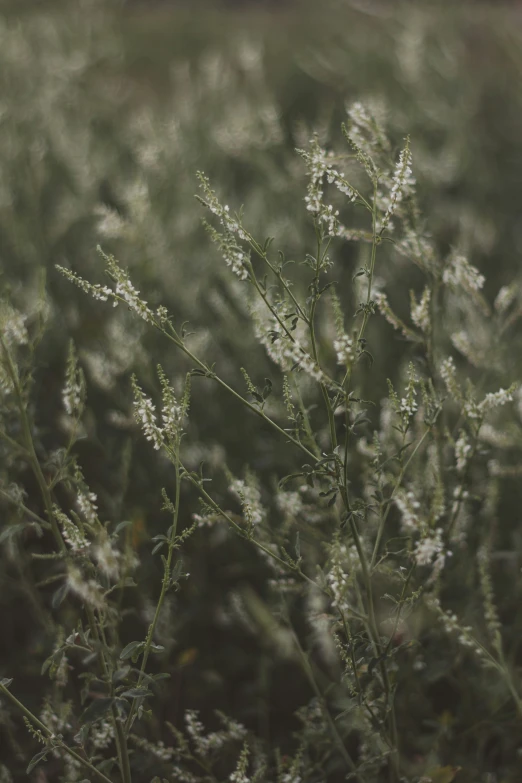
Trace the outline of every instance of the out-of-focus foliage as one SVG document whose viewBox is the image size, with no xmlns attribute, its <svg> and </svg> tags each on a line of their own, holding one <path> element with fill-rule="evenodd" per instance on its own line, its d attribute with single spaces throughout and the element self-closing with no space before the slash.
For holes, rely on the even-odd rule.
<svg viewBox="0 0 522 783">
<path fill-rule="evenodd" d="M 70 434 L 60 398 L 70 337 L 74 339 L 87 382 L 88 404 L 75 453 L 106 517 L 130 520 L 128 546 L 142 558 L 144 589 L 124 607 L 127 639 L 142 638 L 150 621 L 159 581 L 149 539 L 166 527 L 159 489 L 172 489 L 171 466 L 143 442 L 132 421 L 131 372 L 152 391 L 158 360 L 179 386 L 191 365 L 122 309 L 98 306 L 57 274 L 56 262 L 95 282 L 106 283 L 96 245 L 118 256 L 151 306 L 163 304 L 194 333 L 193 344 L 235 387 L 245 383 L 239 370 L 248 355 L 258 384 L 272 371 L 263 350 L 254 343 L 242 291 L 210 245 L 195 198 L 197 170 L 204 170 L 234 210 L 245 204 L 244 220 L 254 236 L 273 236 L 288 258 L 302 261 L 315 239 L 302 199 L 305 188 L 304 165 L 293 149 L 306 147 L 314 130 L 325 147 L 337 147 L 347 104 L 363 99 L 384 120 L 396 151 L 410 134 L 420 203 L 433 244 L 441 256 L 464 253 L 487 278 L 485 295 L 491 304 L 499 289 L 519 276 L 522 237 L 519 213 L 522 43 L 514 9 L 483 5 L 334 3 L 249 13 L 113 3 L 90 0 L 75 3 L 7 5 L 0 19 L 0 281 L 3 293 L 27 316 L 34 332 L 40 319 L 47 327 L 38 351 L 31 402 L 39 453 L 57 460 Z M 186 566 L 192 577 L 171 600 L 159 630 L 172 679 L 155 706 L 149 736 L 159 741 L 163 719 L 178 726 L 186 709 L 199 708 L 208 719 L 215 707 L 231 713 L 284 752 L 296 753 L 291 733 L 300 726 L 293 713 L 311 697 L 305 676 L 263 634 L 264 571 L 249 547 L 215 529 L 199 532 L 186 546 Z M 434 650 L 428 633 L 429 682 L 417 701 L 414 689 L 405 750 L 420 769 L 433 752 L 434 764 L 463 766 L 458 782 L 516 780 L 517 725 L 503 692 L 487 691 L 498 712 L 477 716 L 479 705 L 462 685 L 463 655 L 451 644 Z M 26 554 L 32 547 L 44 554 L 50 548 L 29 530 L 20 539 L 4 537 L 0 568 L 2 672 L 14 676 L 20 694 L 38 715 L 46 689 L 37 669 L 56 643 L 51 617 L 52 586 L 34 587 L 45 571 Z M 217 492 L 226 493 L 223 462 L 240 475 L 247 461 L 269 496 L 276 476 L 289 469 L 289 450 L 207 381 L 194 383 L 188 456 L 192 470 L 204 460 Z M 509 627 L 511 666 L 521 666 L 515 615 L 519 593 L 510 590 L 509 568 L 520 570 L 520 537 L 516 522 L 520 495 L 514 478 L 504 480 L 498 515 L 498 568 L 494 567 L 501 618 Z M 512 334 L 507 345 L 489 343 L 481 319 L 456 300 L 449 316 L 455 336 L 465 325 L 473 345 L 456 339 L 455 348 L 481 370 L 493 367 L 508 382 L 522 376 L 520 335 Z M 397 380 L 407 349 L 386 324 L 371 322 L 368 336 L 382 385 L 364 388 L 375 402 L 387 393 L 385 377 Z M 377 271 L 395 312 L 407 320 L 410 288 L 420 294 L 420 275 L 404 258 L 391 250 Z M 352 313 L 352 276 L 369 260 L 367 243 L 346 243 L 331 250 L 343 306 Z M 30 739 L 2 703 L 0 733 L 14 780 L 23 780 Z M 16 480 L 27 489 L 27 507 L 42 515 L 37 488 L 23 461 L 6 456 L 0 461 L 0 483 Z M 184 487 L 182 527 L 198 506 Z M 4 527 L 19 523 L 8 503 L 2 509 Z M 472 576 L 452 584 L 455 606 Z M 243 616 L 246 601 L 255 620 Z"/>
</svg>

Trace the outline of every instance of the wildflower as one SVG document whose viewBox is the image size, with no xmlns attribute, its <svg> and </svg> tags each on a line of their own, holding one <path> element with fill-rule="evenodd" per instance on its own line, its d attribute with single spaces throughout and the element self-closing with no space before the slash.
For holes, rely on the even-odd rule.
<svg viewBox="0 0 522 783">
<path fill-rule="evenodd" d="M 250 482 L 248 484 L 244 481 L 240 479 L 234 479 L 229 486 L 229 490 L 235 494 L 240 499 L 242 506 L 244 515 L 246 520 L 249 525 L 257 525 L 264 519 L 265 513 L 260 501 L 261 497 L 259 490 Z"/>
<path fill-rule="evenodd" d="M 26 315 L 19 312 L 6 301 L 0 301 L 0 329 L 4 342 L 8 348 L 14 346 L 24 345 L 28 343 L 28 333 L 25 325 Z"/>
<path fill-rule="evenodd" d="M 71 551 L 76 552 L 83 550 L 89 546 L 89 542 L 80 523 L 76 524 L 63 512 L 57 506 L 53 506 L 53 513 L 61 528 L 64 541 L 69 545 Z"/>
<path fill-rule="evenodd" d="M 440 374 L 451 396 L 458 401 L 462 400 L 462 393 L 456 377 L 456 368 L 455 363 L 452 357 L 449 357 L 443 361 L 440 370 Z"/>
<path fill-rule="evenodd" d="M 380 231 L 382 233 L 387 228 L 394 213 L 406 194 L 410 193 L 415 180 L 412 174 L 412 158 L 409 146 L 409 138 L 406 138 L 406 145 L 399 155 L 399 159 L 396 165 L 392 181 L 392 185 L 387 208 L 381 224 Z"/>
<path fill-rule="evenodd" d="M 240 239 L 244 240 L 248 239 L 248 235 L 242 226 L 240 220 L 231 216 L 229 206 L 220 204 L 215 192 L 210 186 L 210 181 L 202 172 L 198 172 L 197 175 L 200 182 L 200 186 L 206 199 L 199 199 L 211 212 L 219 218 L 221 224 L 228 234 L 237 234 Z"/>
<path fill-rule="evenodd" d="M 413 291 L 410 291 L 411 313 L 411 317 L 414 324 L 426 334 L 430 332 L 431 325 L 430 316 L 430 310 L 431 292 L 428 286 L 426 286 L 422 294 L 419 302 L 417 302 Z"/>
<path fill-rule="evenodd" d="M 494 306 L 496 311 L 501 314 L 505 313 L 509 308 L 518 295 L 518 285 L 516 282 L 509 285 L 501 287 L 495 299 Z"/>
<path fill-rule="evenodd" d="M 285 516 L 294 518 L 303 510 L 303 502 L 299 493 L 292 491 L 277 492 L 276 501 L 279 508 Z"/>
<path fill-rule="evenodd" d="M 451 551 L 445 551 L 442 538 L 443 534 L 442 528 L 437 528 L 436 530 L 426 535 L 418 541 L 416 543 L 414 548 L 413 555 L 417 565 L 421 566 L 432 565 L 433 571 L 431 581 L 437 576 L 444 566 L 447 557 L 451 555 Z"/>
<path fill-rule="evenodd" d="M 106 749 L 110 744 L 114 737 L 114 732 L 112 722 L 105 720 L 103 720 L 93 726 L 91 733 L 91 740 L 95 749 L 100 750 Z"/>
<path fill-rule="evenodd" d="M 85 519 L 89 524 L 93 525 L 98 521 L 97 510 L 97 497 L 95 493 L 91 491 L 85 491 L 81 490 L 77 492 L 76 502 L 76 506 Z"/>
<path fill-rule="evenodd" d="M 81 290 L 90 295 L 96 300 L 105 301 L 112 299 L 114 307 L 118 304 L 118 301 L 113 290 L 109 287 L 98 284 L 92 284 L 77 275 L 70 270 L 56 264 L 56 268 L 71 282 L 78 286 Z"/>
<path fill-rule="evenodd" d="M 251 778 L 247 774 L 249 750 L 248 745 L 245 743 L 239 757 L 235 771 L 229 776 L 229 781 L 232 783 L 251 783 Z"/>
<path fill-rule="evenodd" d="M 486 394 L 485 398 L 481 402 L 479 406 L 481 414 L 484 414 L 498 407 L 513 401 L 514 397 L 514 393 L 517 385 L 514 384 L 506 390 L 502 388 L 495 392 Z"/>
<path fill-rule="evenodd" d="M 417 335 L 404 324 L 395 314 L 391 309 L 386 294 L 381 291 L 376 291 L 373 295 L 373 300 L 379 311 L 390 324 L 408 338 L 418 339 Z"/>
<path fill-rule="evenodd" d="M 337 363 L 340 365 L 350 365 L 353 361 L 355 357 L 354 346 L 354 340 L 345 334 L 342 334 L 335 340 L 333 344 L 337 357 Z"/>
<path fill-rule="evenodd" d="M 226 264 L 237 276 L 241 280 L 248 280 L 249 276 L 249 272 L 248 268 L 250 261 L 250 257 L 249 253 L 244 251 L 237 243 L 230 231 L 220 232 L 215 229 L 204 220 L 203 223 L 213 242 L 219 249 L 222 254 Z"/>
<path fill-rule="evenodd" d="M 457 464 L 457 472 L 462 473 L 467 465 L 468 459 L 472 449 L 471 445 L 468 440 L 465 431 L 461 430 L 455 445 L 455 452 Z"/>
<path fill-rule="evenodd" d="M 418 404 L 416 399 L 418 380 L 413 363 L 410 362 L 408 370 L 408 382 L 406 390 L 406 395 L 400 400 L 400 412 L 402 413 L 404 421 L 407 422 L 409 418 L 411 418 L 418 409 Z"/>
<path fill-rule="evenodd" d="M 140 292 L 134 287 L 127 275 L 124 274 L 123 271 L 118 269 L 119 273 L 116 282 L 115 292 L 117 296 L 123 298 L 129 307 L 134 312 L 147 322 L 153 324 L 154 322 L 154 315 L 147 305 L 146 301 L 142 300 L 139 295 Z"/>
<path fill-rule="evenodd" d="M 100 570 L 108 577 L 116 581 L 119 577 L 121 553 L 114 549 L 105 531 L 104 531 L 93 551 L 93 555 Z"/>
<path fill-rule="evenodd" d="M 67 579 L 67 583 L 71 591 L 77 595 L 87 604 L 99 609 L 103 608 L 102 587 L 93 579 L 86 579 L 79 569 L 75 566 L 69 565 Z"/>
<path fill-rule="evenodd" d="M 256 337 L 265 348 L 270 358 L 285 372 L 298 368 L 315 380 L 321 383 L 328 383 L 328 379 L 315 361 L 310 355 L 302 343 L 302 339 L 297 329 L 291 337 L 281 331 L 281 327 L 273 314 L 268 312 L 266 306 L 253 305 L 251 309 Z M 280 320 L 284 322 L 288 314 L 281 306 Z"/>
<path fill-rule="evenodd" d="M 421 521 L 418 513 L 421 506 L 420 502 L 416 498 L 412 490 L 407 491 L 399 490 L 394 497 L 394 502 L 401 514 L 403 530 L 416 531 L 420 530 L 423 525 Z"/>
<path fill-rule="evenodd" d="M 162 432 L 161 428 L 158 426 L 156 418 L 155 407 L 150 399 L 144 393 L 141 388 L 137 383 L 135 376 L 132 376 L 132 382 L 134 397 L 134 415 L 136 420 L 141 426 L 145 435 L 146 439 L 152 442 L 155 449 L 159 450 L 163 443 Z"/>
<path fill-rule="evenodd" d="M 454 253 L 450 257 L 443 273 L 443 281 L 449 286 L 454 289 L 459 286 L 471 293 L 476 293 L 483 287 L 485 280 L 484 276 L 478 272 L 476 268 L 470 264 L 464 256 Z"/>
<path fill-rule="evenodd" d="M 62 397 L 65 410 L 71 416 L 79 418 L 82 412 L 85 393 L 85 382 L 82 370 L 77 365 L 77 359 L 74 344 L 70 342 L 66 373 L 66 382 L 62 393 Z"/>
</svg>

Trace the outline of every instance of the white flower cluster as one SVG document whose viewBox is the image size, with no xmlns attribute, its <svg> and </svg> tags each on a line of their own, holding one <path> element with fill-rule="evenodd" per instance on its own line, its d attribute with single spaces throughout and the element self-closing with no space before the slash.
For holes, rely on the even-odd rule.
<svg viewBox="0 0 522 783">
<path fill-rule="evenodd" d="M 237 243 L 236 236 L 239 240 L 248 241 L 250 237 L 241 224 L 240 219 L 232 216 L 228 205 L 222 205 L 219 201 L 214 190 L 210 186 L 208 178 L 198 171 L 198 178 L 200 182 L 200 186 L 204 194 L 204 199 L 199 200 L 215 215 L 219 218 L 223 232 L 218 231 L 205 222 L 205 226 L 212 240 L 218 247 L 223 255 L 225 262 L 241 280 L 247 280 L 249 276 L 248 267 L 249 253 L 244 251 Z"/>
<path fill-rule="evenodd" d="M 68 571 L 67 582 L 70 590 L 81 598 L 86 603 L 94 607 L 99 609 L 103 608 L 103 599 L 101 586 L 93 579 L 86 579 L 80 570 L 74 566 L 70 565 Z"/>
<path fill-rule="evenodd" d="M 416 399 L 417 391 L 418 379 L 415 373 L 415 369 L 413 363 L 410 362 L 408 370 L 408 383 L 405 391 L 405 395 L 400 402 L 400 411 L 406 421 L 413 416 L 418 409 L 418 404 Z"/>
<path fill-rule="evenodd" d="M 108 577 L 115 581 L 119 578 L 120 568 L 121 553 L 113 547 L 105 531 L 104 533 L 95 547 L 94 546 L 93 554 L 97 564 L 101 571 Z"/>
<path fill-rule="evenodd" d="M 408 531 L 419 531 L 424 525 L 420 518 L 418 513 L 421 505 L 412 490 L 406 491 L 400 488 L 394 498 L 394 502 L 401 514 L 401 522 L 403 530 Z"/>
<path fill-rule="evenodd" d="M 251 778 L 240 770 L 235 770 L 229 777 L 230 783 L 251 783 Z"/>
<path fill-rule="evenodd" d="M 297 335 L 291 339 L 286 335 L 279 332 L 280 327 L 273 315 L 262 304 L 252 306 L 252 314 L 256 336 L 259 341 L 265 348 L 269 357 L 285 372 L 289 372 L 293 367 L 297 367 L 319 383 L 327 383 L 328 379 L 321 369 L 307 351 Z M 273 331 L 279 331 L 278 339 L 273 339 Z M 283 321 L 286 313 L 282 313 Z"/>
<path fill-rule="evenodd" d="M 87 491 L 79 490 L 76 499 L 76 506 L 86 521 L 91 525 L 95 525 L 98 519 L 97 510 L 98 509 L 97 502 L 97 497 L 95 493 L 91 491 Z"/>
<path fill-rule="evenodd" d="M 468 261 L 464 256 L 454 253 L 450 257 L 443 273 L 443 281 L 452 288 L 460 286 L 471 293 L 478 292 L 483 286 L 486 278 L 472 265 Z"/>
<path fill-rule="evenodd" d="M 155 449 L 159 450 L 163 443 L 162 431 L 157 423 L 155 407 L 151 399 L 147 397 L 139 386 L 133 377 L 134 404 L 133 405 L 135 419 L 141 427 L 147 440 L 151 441 Z"/>
<path fill-rule="evenodd" d="M 225 261 L 226 265 L 230 267 L 240 280 L 248 280 L 249 274 L 247 265 L 250 259 L 249 253 L 244 251 L 236 242 L 233 234 L 226 230 L 224 233 L 217 231 L 205 221 L 204 225 L 212 240 L 221 252 Z M 229 207 L 224 207 L 227 212 Z"/>
<path fill-rule="evenodd" d="M 412 171 L 412 158 L 409 146 L 409 140 L 407 139 L 405 148 L 400 152 L 399 159 L 396 165 L 392 181 L 392 185 L 389 197 L 389 202 L 380 227 L 381 232 L 387 228 L 398 206 L 406 195 L 410 193 L 415 183 Z"/>
<path fill-rule="evenodd" d="M 451 556 L 452 552 L 444 550 L 444 543 L 442 539 L 443 533 L 442 528 L 438 528 L 422 538 L 415 544 L 413 555 L 416 562 L 419 566 L 433 565 L 434 570 L 438 573 L 443 568 L 447 556 Z"/>
<path fill-rule="evenodd" d="M 247 483 L 240 479 L 234 479 L 229 486 L 229 490 L 233 493 L 240 499 L 245 519 L 249 525 L 257 525 L 261 523 L 265 516 L 265 511 L 261 504 L 261 496 L 259 490 L 251 483 Z"/>
<path fill-rule="evenodd" d="M 430 332 L 431 325 L 430 316 L 430 310 L 431 292 L 428 286 L 426 286 L 422 294 L 419 302 L 417 302 L 413 291 L 410 293 L 411 299 L 411 318 L 414 324 L 426 334 Z"/>
<path fill-rule="evenodd" d="M 333 549 L 330 568 L 326 576 L 327 582 L 332 591 L 333 596 L 332 605 L 343 611 L 349 611 L 350 605 L 347 595 L 350 588 L 353 584 L 353 578 L 356 572 L 360 567 L 360 563 L 358 554 L 355 545 L 348 548 L 345 544 L 336 543 Z"/>
<path fill-rule="evenodd" d="M 405 325 L 392 311 L 385 293 L 381 291 L 375 291 L 372 295 L 374 301 L 379 311 L 384 317 L 388 323 L 389 323 L 406 337 L 411 337 L 412 332 Z"/>
<path fill-rule="evenodd" d="M 435 255 L 434 250 L 428 238 L 420 235 L 410 228 L 405 230 L 403 236 L 395 242 L 395 250 L 412 261 L 420 268 L 424 271 L 430 271 L 435 265 Z"/>
<path fill-rule="evenodd" d="M 102 721 L 94 725 L 91 732 L 91 738 L 94 748 L 98 750 L 106 749 L 110 744 L 114 737 L 114 731 L 112 723 L 106 720 L 102 720 Z"/>
<path fill-rule="evenodd" d="M 77 525 L 63 512 L 57 507 L 57 506 L 53 506 L 53 513 L 61 528 L 64 541 L 69 545 L 71 551 L 76 552 L 82 551 L 88 547 L 90 543 L 86 537 L 83 529 Z"/>
<path fill-rule="evenodd" d="M 500 314 L 502 314 L 506 312 L 517 297 L 518 293 L 518 285 L 517 282 L 501 287 L 495 299 L 494 306 L 496 311 Z"/>
<path fill-rule="evenodd" d="M 131 736 L 133 742 L 140 748 L 149 752 L 156 758 L 161 761 L 167 762 L 172 760 L 174 757 L 178 758 L 178 752 L 173 748 L 165 745 L 165 743 L 161 740 L 156 743 L 151 742 L 144 738 L 133 734 Z"/>
<path fill-rule="evenodd" d="M 350 366 L 355 357 L 354 342 L 352 338 L 345 334 L 342 334 L 334 341 L 333 345 L 336 352 L 337 360 L 338 365 Z"/>
<path fill-rule="evenodd" d="M 479 340 L 479 336 L 475 333 L 472 337 L 466 329 L 462 329 L 457 332 L 451 334 L 451 341 L 455 348 L 475 367 L 484 367 L 487 365 L 491 366 L 495 364 L 495 359 L 490 352 L 486 350 L 483 342 Z"/>
<path fill-rule="evenodd" d="M 440 368 L 440 374 L 444 383 L 448 391 L 453 398 L 458 401 L 462 399 L 462 393 L 456 377 L 456 367 L 453 357 L 449 357 L 443 361 Z"/>
<path fill-rule="evenodd" d="M 514 397 L 515 385 L 507 389 L 502 388 L 496 392 L 487 393 L 483 400 L 479 402 L 470 397 L 464 402 L 463 409 L 468 418 L 476 420 L 482 419 L 485 415 L 496 408 L 513 401 Z"/>
<path fill-rule="evenodd" d="M 327 236 L 341 236 L 346 230 L 338 220 L 339 212 L 332 205 L 324 204 L 324 178 L 330 184 L 334 184 L 340 192 L 347 196 L 351 201 L 355 201 L 357 193 L 347 181 L 342 173 L 329 164 L 333 155 L 328 155 L 319 143 L 317 137 L 313 137 L 310 141 L 310 151 L 297 150 L 306 162 L 309 181 L 305 201 L 307 210 L 320 222 L 325 224 Z"/>
<path fill-rule="evenodd" d="M 497 392 L 488 393 L 479 404 L 481 414 L 484 414 L 496 408 L 513 401 L 514 397 L 515 385 L 507 389 L 500 388 Z"/>
<path fill-rule="evenodd" d="M 472 448 L 470 443 L 464 430 L 461 430 L 458 438 L 455 444 L 455 451 L 457 471 L 459 473 L 463 472 L 467 464 Z"/>
<path fill-rule="evenodd" d="M 85 389 L 85 383 L 82 370 L 78 367 L 76 354 L 72 341 L 70 344 L 66 373 L 66 379 L 62 395 L 64 407 L 68 415 L 79 418 L 82 412 Z"/>
<path fill-rule="evenodd" d="M 204 725 L 199 719 L 199 712 L 196 710 L 187 710 L 185 714 L 185 721 L 187 733 L 191 739 L 195 747 L 198 754 L 203 757 L 208 756 L 210 753 L 223 747 L 226 742 L 244 739 L 247 733 L 245 727 L 238 722 L 228 718 L 221 713 L 217 713 L 224 727 L 223 731 L 217 731 L 206 734 Z"/>
<path fill-rule="evenodd" d="M 224 229 L 228 232 L 233 234 L 237 234 L 240 239 L 247 240 L 248 236 L 238 220 L 231 216 L 228 205 L 222 205 L 219 201 L 214 190 L 210 186 L 210 181 L 201 171 L 197 175 L 200 182 L 200 186 L 204 194 L 205 198 L 203 202 L 212 213 L 218 217 Z"/>
<path fill-rule="evenodd" d="M 276 496 L 276 502 L 278 507 L 285 517 L 295 518 L 300 514 L 303 508 L 303 501 L 299 492 L 293 491 L 279 491 Z"/>
<path fill-rule="evenodd" d="M 93 297 L 94 299 L 102 301 L 112 300 L 114 306 L 118 305 L 118 301 L 113 290 L 109 287 L 98 284 L 92 284 L 66 268 L 56 265 L 56 268 L 71 282 L 78 286 L 83 291 Z"/>
<path fill-rule="evenodd" d="M 122 269 L 114 263 L 108 267 L 117 273 L 116 281 L 115 294 L 123 299 L 131 310 L 137 314 L 141 318 L 148 323 L 153 324 L 155 320 L 154 314 L 148 306 L 146 301 L 142 300 L 139 295 L 140 293 L 133 285 L 128 276 L 124 273 Z"/>
<path fill-rule="evenodd" d="M 435 597 L 431 597 L 429 601 L 429 605 L 437 614 L 447 633 L 452 634 L 456 634 L 458 642 L 463 646 L 468 648 L 472 648 L 479 656 L 483 656 L 483 651 L 471 634 L 473 630 L 471 626 L 461 626 L 456 614 L 449 611 L 444 611 L 440 604 L 440 600 Z"/>
<path fill-rule="evenodd" d="M 251 779 L 249 775 L 247 775 L 248 763 L 249 749 L 248 744 L 245 743 L 237 762 L 236 768 L 233 773 L 229 776 L 229 780 L 232 783 L 251 783 Z"/>
<path fill-rule="evenodd" d="M 7 302 L 1 300 L 0 305 L 0 328 L 4 342 L 8 348 L 15 346 L 27 344 L 28 340 L 28 334 L 25 322 L 27 316 L 21 313 L 14 308 Z"/>
</svg>

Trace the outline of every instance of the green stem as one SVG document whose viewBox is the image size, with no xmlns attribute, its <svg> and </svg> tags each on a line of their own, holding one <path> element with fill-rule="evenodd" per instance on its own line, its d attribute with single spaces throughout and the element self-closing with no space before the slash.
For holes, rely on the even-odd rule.
<svg viewBox="0 0 522 783">
<path fill-rule="evenodd" d="M 264 413 L 264 411 L 254 405 L 244 398 L 224 381 L 220 377 L 216 375 L 198 358 L 192 353 L 178 337 L 169 334 L 158 325 L 156 325 L 159 330 L 190 358 L 206 375 L 214 380 L 231 395 L 259 417 L 280 433 L 285 439 L 293 444 L 315 462 L 317 457 L 310 451 L 299 441 L 283 429 L 275 422 Z"/>
<path fill-rule="evenodd" d="M 114 705 L 111 709 L 111 715 L 113 727 L 115 735 L 115 739 L 119 762 L 122 783 L 132 783 L 127 744 L 122 725 L 115 708 Z M 98 647 L 98 655 L 101 668 L 105 681 L 109 684 L 110 692 L 110 697 L 114 696 L 114 687 L 112 681 L 112 677 L 103 652 L 105 641 L 101 639 L 93 609 L 86 604 L 86 612 L 90 628 Z"/>
<path fill-rule="evenodd" d="M 355 763 L 348 752 L 336 725 L 330 713 L 326 700 L 319 687 L 308 659 L 302 648 L 295 632 L 291 632 L 298 652 L 302 667 L 318 700 L 322 706 L 331 732 L 335 742 L 347 766 L 360 782 L 364 783 L 364 778 L 357 769 Z"/>
<path fill-rule="evenodd" d="M 30 423 L 23 397 L 23 393 L 20 384 L 17 371 L 2 335 L 0 335 L 0 341 L 6 358 L 7 370 L 15 391 L 16 400 L 19 411 L 25 445 L 29 462 L 40 489 L 51 528 L 59 550 L 63 553 L 67 552 L 66 547 L 54 516 L 51 495 L 37 457 L 32 436 Z"/>
<path fill-rule="evenodd" d="M 376 561 L 386 522 L 392 505 L 392 501 L 401 484 L 408 467 L 422 445 L 430 430 L 429 426 L 425 431 L 407 460 L 403 466 L 402 466 L 392 491 L 387 501 L 387 506 L 386 511 L 382 514 L 378 529 L 373 551 L 370 565 L 371 571 L 375 566 Z"/>
<path fill-rule="evenodd" d="M 161 590 L 156 607 L 154 616 L 152 622 L 149 627 L 145 644 L 137 685 L 138 688 L 144 679 L 146 667 L 158 621 L 161 613 L 166 595 L 170 587 L 171 570 L 173 554 L 175 549 L 175 544 L 179 514 L 181 477 L 180 472 L 182 468 L 179 457 L 179 447 L 180 443 L 178 438 L 173 450 L 169 453 L 174 462 L 176 482 L 175 485 L 175 494 L 174 513 L 169 540 L 167 557 L 164 564 L 164 571 Z M 127 720 L 125 726 L 125 734 L 127 735 L 131 728 L 139 699 L 133 699 Z"/>
<path fill-rule="evenodd" d="M 61 750 L 69 755 L 99 779 L 107 783 L 113 783 L 113 781 L 97 769 L 91 763 L 55 737 L 52 732 L 3 685 L 0 682 L 0 692 L 10 700 L 28 719 L 32 723 L 48 738 L 53 740 Z"/>
</svg>

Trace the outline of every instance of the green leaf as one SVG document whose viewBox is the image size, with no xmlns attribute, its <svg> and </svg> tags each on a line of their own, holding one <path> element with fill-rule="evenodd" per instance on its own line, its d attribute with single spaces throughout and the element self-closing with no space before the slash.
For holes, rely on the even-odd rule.
<svg viewBox="0 0 522 783">
<path fill-rule="evenodd" d="M 79 719 L 83 723 L 87 723 L 94 722 L 107 714 L 110 710 L 114 703 L 114 698 L 110 697 L 103 697 L 99 698 L 96 698 L 82 714 Z"/>
<path fill-rule="evenodd" d="M 46 759 L 47 755 L 50 751 L 50 748 L 45 748 L 38 753 L 31 759 L 25 773 L 29 774 L 35 767 L 39 762 Z"/>
<path fill-rule="evenodd" d="M 140 687 L 135 687 L 127 690 L 120 694 L 120 697 L 137 698 L 147 697 L 152 695 L 150 691 L 146 688 Z"/>
<path fill-rule="evenodd" d="M 55 610 L 62 604 L 65 598 L 69 591 L 69 585 L 67 581 L 53 594 L 52 601 L 52 606 Z"/>
<path fill-rule="evenodd" d="M 133 641 L 127 645 L 123 648 L 120 654 L 120 660 L 125 660 L 132 657 L 137 651 L 143 648 L 145 643 L 142 641 Z"/>
</svg>

